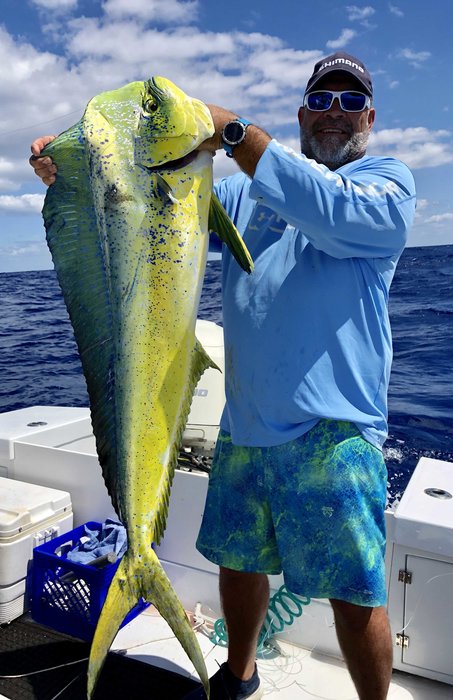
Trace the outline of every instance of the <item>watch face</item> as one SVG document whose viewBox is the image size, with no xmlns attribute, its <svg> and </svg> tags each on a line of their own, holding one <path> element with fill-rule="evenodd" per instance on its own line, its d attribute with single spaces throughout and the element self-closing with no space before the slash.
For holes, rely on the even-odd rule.
<svg viewBox="0 0 453 700">
<path fill-rule="evenodd" d="M 234 145 L 240 143 L 244 136 L 245 128 L 243 124 L 239 122 L 230 122 L 224 127 L 223 137 L 226 142 Z"/>
</svg>

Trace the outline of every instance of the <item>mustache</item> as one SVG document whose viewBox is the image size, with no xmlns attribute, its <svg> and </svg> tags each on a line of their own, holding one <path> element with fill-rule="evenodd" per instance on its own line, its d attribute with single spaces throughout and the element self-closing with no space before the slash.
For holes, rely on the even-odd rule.
<svg viewBox="0 0 453 700">
<path fill-rule="evenodd" d="M 322 130 L 326 128 L 335 128 L 340 129 L 350 136 L 352 135 L 353 131 L 352 125 L 346 122 L 343 117 L 331 118 L 333 117 L 326 117 L 319 121 L 313 129 L 315 133 Z"/>
</svg>

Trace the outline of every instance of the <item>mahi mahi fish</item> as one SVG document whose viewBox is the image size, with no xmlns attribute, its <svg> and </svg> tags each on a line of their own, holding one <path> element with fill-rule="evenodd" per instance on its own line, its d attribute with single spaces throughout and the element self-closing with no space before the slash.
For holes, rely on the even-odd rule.
<svg viewBox="0 0 453 700">
<path fill-rule="evenodd" d="M 212 154 L 196 148 L 215 131 L 207 105 L 188 96 L 166 78 L 156 77 L 95 96 L 88 104 L 82 119 L 47 146 L 42 155 L 49 155 L 58 167 L 57 181 L 48 189 L 43 210 L 47 240 L 72 324 L 88 389 L 93 430 L 104 479 L 115 510 L 127 529 L 128 548 L 111 583 L 93 638 L 88 671 L 88 697 L 91 697 L 110 646 L 124 618 L 141 597 L 154 604 L 168 623 L 190 658 L 208 694 L 209 683 L 202 653 L 184 610 L 150 544 L 160 542 L 165 528 L 171 486 L 183 431 L 196 385 L 204 369 L 214 365 L 195 336 L 195 324 L 207 253 L 209 230 L 215 230 L 245 270 L 251 271 L 253 264 L 240 236 L 212 192 Z"/>
</svg>

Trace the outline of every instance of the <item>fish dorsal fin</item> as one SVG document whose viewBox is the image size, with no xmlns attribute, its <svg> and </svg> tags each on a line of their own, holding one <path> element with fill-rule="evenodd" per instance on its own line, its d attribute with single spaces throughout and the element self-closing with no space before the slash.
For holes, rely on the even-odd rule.
<svg viewBox="0 0 453 700">
<path fill-rule="evenodd" d="M 251 274 L 254 266 L 252 258 L 242 238 L 237 229 L 229 217 L 216 195 L 212 192 L 209 215 L 209 230 L 215 232 L 222 242 L 226 244 L 234 257 L 242 269 Z"/>
<path fill-rule="evenodd" d="M 195 388 L 203 372 L 209 367 L 221 371 L 220 369 L 209 356 L 199 341 L 195 338 L 195 347 L 194 347 L 189 380 L 186 389 L 181 410 L 179 423 L 177 427 L 176 434 L 172 449 L 172 454 L 169 456 L 167 468 L 167 478 L 162 482 L 162 486 L 157 500 L 159 504 L 157 510 L 156 519 L 153 537 L 155 543 L 159 544 L 165 530 L 169 504 L 170 492 L 175 470 L 177 465 L 180 447 L 182 442 L 182 438 L 189 414 Z"/>
<path fill-rule="evenodd" d="M 117 465 L 117 449 L 115 387 L 115 353 L 113 341 L 114 327 L 111 308 L 111 293 L 104 248 L 95 223 L 97 219 L 90 181 L 90 168 L 83 119 L 45 147 L 45 154 L 53 158 L 58 168 L 58 176 L 55 183 L 48 189 L 43 210 L 47 242 L 52 255 L 55 269 L 72 325 L 89 394 L 93 429 L 96 439 L 97 452 L 107 487 L 117 514 L 121 518 Z"/>
</svg>

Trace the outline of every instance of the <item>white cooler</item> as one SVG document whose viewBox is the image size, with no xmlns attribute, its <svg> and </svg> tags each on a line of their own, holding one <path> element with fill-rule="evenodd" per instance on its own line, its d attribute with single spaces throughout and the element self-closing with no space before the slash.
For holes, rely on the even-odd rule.
<svg viewBox="0 0 453 700">
<path fill-rule="evenodd" d="M 71 530 L 73 526 L 73 514 L 70 493 L 6 478 L 0 476 L 0 624 L 8 623 L 28 610 L 28 595 L 31 589 L 31 569 L 34 547 Z"/>
</svg>

